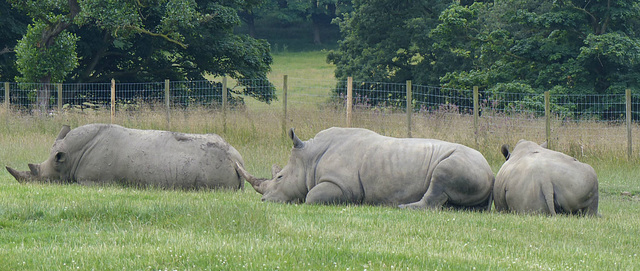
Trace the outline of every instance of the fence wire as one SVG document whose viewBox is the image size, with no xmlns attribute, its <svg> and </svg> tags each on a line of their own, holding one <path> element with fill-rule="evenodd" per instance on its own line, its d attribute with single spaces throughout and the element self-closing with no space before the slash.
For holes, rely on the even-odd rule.
<svg viewBox="0 0 640 271">
<path fill-rule="evenodd" d="M 73 83 L 55 84 L 21 83 L 0 83 L 10 89 L 0 92 L 0 100 L 19 110 L 32 110 L 42 108 L 38 96 L 47 95 L 44 105 L 48 110 L 55 110 L 63 106 L 108 107 L 111 97 L 111 83 Z M 551 111 L 556 117 L 565 121 L 595 121 L 618 122 L 625 121 L 625 94 L 601 95 L 551 94 Z M 473 91 L 420 85 L 413 85 L 411 101 L 414 113 L 430 113 L 473 114 Z M 358 111 L 383 111 L 405 113 L 407 97 L 407 84 L 358 81 L 353 81 L 353 110 Z M 480 115 L 506 115 L 530 117 L 544 115 L 544 94 L 526 93 L 479 92 Z M 288 80 L 290 105 L 301 104 L 334 107 L 343 107 L 346 103 L 346 81 L 330 82 L 300 78 L 292 78 Z M 169 103 L 173 106 L 187 108 L 191 106 L 219 106 L 222 101 L 222 82 L 203 80 L 201 81 L 169 81 Z M 116 83 L 115 99 L 117 105 L 133 105 L 166 104 L 166 82 L 147 82 L 145 83 Z M 250 90 L 266 88 L 272 84 L 266 80 L 237 80 L 228 82 L 229 103 L 243 103 L 247 96 L 255 96 Z M 633 120 L 639 120 L 640 96 L 636 93 L 632 98 Z M 282 95 L 282 83 L 277 81 L 279 97 Z M 271 103 L 279 103 L 276 99 Z M 9 99 L 5 97 L 8 91 Z"/>
<path fill-rule="evenodd" d="M 459 140 L 454 136 L 471 134 L 478 138 L 505 137 L 505 141 L 512 141 L 518 137 L 541 141 L 545 139 L 545 94 L 478 91 L 478 122 L 474 123 L 474 91 L 411 84 L 411 129 L 417 136 Z M 272 121 L 274 126 L 312 126 L 316 129 L 346 125 L 347 81 L 323 80 L 313 80 L 302 78 L 268 80 L 228 80 L 227 85 L 227 102 L 232 110 L 242 110 L 270 116 L 266 121 Z M 624 94 L 590 95 L 558 94 L 550 93 L 551 126 L 552 134 L 558 144 L 568 144 L 567 137 L 578 141 L 581 149 L 606 136 L 620 142 L 625 142 L 626 98 Z M 215 80 L 132 83 L 115 83 L 115 102 L 117 111 L 126 111 L 133 115 L 140 109 L 166 110 L 167 104 L 171 110 L 220 109 L 223 101 L 223 83 L 220 77 Z M 111 96 L 111 83 L 79 83 L 49 84 L 1 82 L 0 100 L 11 109 L 32 114 L 46 110 L 50 115 L 61 111 L 110 110 Z M 393 83 L 354 81 L 352 86 L 353 126 L 370 128 L 389 135 L 404 136 L 406 129 L 400 128 L 407 123 L 407 83 Z M 632 94 L 631 98 L 632 120 L 640 120 L 640 94 Z M 270 94 L 275 94 L 275 98 L 268 103 L 263 102 Z M 286 113 L 284 88 L 287 84 L 286 102 Z"/>
</svg>

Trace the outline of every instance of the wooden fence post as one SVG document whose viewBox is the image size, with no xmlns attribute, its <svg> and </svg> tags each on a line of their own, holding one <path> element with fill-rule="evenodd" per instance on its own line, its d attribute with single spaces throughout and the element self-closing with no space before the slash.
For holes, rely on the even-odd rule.
<svg viewBox="0 0 640 271">
<path fill-rule="evenodd" d="M 346 125 L 347 127 L 351 127 L 352 110 L 353 96 L 353 79 L 352 77 L 348 77 L 347 84 L 347 104 L 346 121 Z"/>
<path fill-rule="evenodd" d="M 628 160 L 632 160 L 632 129 L 631 122 L 632 118 L 631 99 L 631 91 L 630 89 L 626 89 L 625 93 L 626 101 L 626 115 L 627 137 L 627 148 Z"/>
<path fill-rule="evenodd" d="M 226 116 L 227 106 L 227 78 L 225 75 L 222 80 L 222 104 L 223 124 L 223 132 L 226 133 L 227 131 L 227 120 Z"/>
<path fill-rule="evenodd" d="M 169 79 L 165 79 L 164 89 L 165 95 L 166 116 L 167 122 L 167 130 L 169 130 L 171 129 L 170 120 L 170 81 Z"/>
<path fill-rule="evenodd" d="M 411 124 L 412 118 L 413 109 L 412 100 L 412 81 L 407 79 L 406 84 L 406 103 L 407 123 L 407 137 L 411 138 L 412 136 L 412 132 L 411 134 L 412 128 L 412 122 Z"/>
<path fill-rule="evenodd" d="M 478 140 L 479 132 L 479 99 L 478 86 L 474 86 L 473 89 L 473 107 L 474 127 L 474 135 L 476 148 L 480 147 L 479 146 Z"/>
<path fill-rule="evenodd" d="M 5 82 L 4 84 L 5 92 L 5 99 L 4 104 L 7 110 L 9 109 L 10 101 L 10 89 L 9 91 L 10 86 L 9 82 Z"/>
<path fill-rule="evenodd" d="M 288 75 L 283 75 L 283 113 L 282 126 L 283 134 L 286 139 L 287 136 L 287 106 L 288 86 Z"/>
<path fill-rule="evenodd" d="M 545 119 L 546 117 L 545 126 L 545 135 L 548 149 L 554 149 L 552 148 L 551 137 L 551 125 L 550 120 L 551 122 L 550 105 L 550 95 L 549 91 L 545 91 L 544 93 L 545 109 Z"/>
<path fill-rule="evenodd" d="M 57 98 L 58 111 L 60 112 L 62 111 L 63 103 L 63 96 L 62 98 L 63 92 L 63 87 L 62 83 L 58 83 L 57 85 L 57 89 L 58 99 Z"/>
<path fill-rule="evenodd" d="M 115 120 L 115 81 L 113 78 L 111 81 L 111 124 L 114 124 Z"/>
</svg>

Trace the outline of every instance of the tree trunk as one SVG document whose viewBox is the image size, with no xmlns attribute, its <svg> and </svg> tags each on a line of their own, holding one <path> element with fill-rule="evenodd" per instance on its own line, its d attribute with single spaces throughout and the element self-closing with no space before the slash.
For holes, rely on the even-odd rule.
<svg viewBox="0 0 640 271">
<path fill-rule="evenodd" d="M 321 35 L 320 24 L 321 26 L 321 15 L 316 14 L 312 14 L 311 16 L 313 28 L 314 44 L 318 45 L 321 44 L 322 44 Z"/>
<path fill-rule="evenodd" d="M 39 89 L 38 88 L 37 99 L 37 104 L 41 115 L 46 115 L 49 109 L 50 89 L 50 82 L 51 78 L 50 76 L 46 76 L 40 79 L 41 85 Z"/>
<path fill-rule="evenodd" d="M 99 48 L 93 48 L 96 50 L 92 57 L 92 59 L 84 70 L 80 72 L 80 75 L 77 82 L 88 82 L 91 75 L 96 72 L 96 68 L 100 62 L 102 62 L 107 53 L 109 48 L 109 43 L 110 45 L 113 41 L 109 31 L 104 31 L 102 41 L 102 43 Z"/>
<path fill-rule="evenodd" d="M 68 0 L 69 9 L 69 13 L 66 20 L 59 20 L 53 24 L 50 24 L 48 28 L 43 31 L 41 40 L 38 47 L 42 46 L 45 50 L 49 47 L 53 45 L 57 36 L 71 25 L 71 23 L 80 11 L 80 7 L 77 0 Z M 40 78 L 41 87 L 37 91 L 37 104 L 39 108 L 40 114 L 46 114 L 49 109 L 51 74 L 49 74 Z"/>
<path fill-rule="evenodd" d="M 247 26 L 248 24 L 249 35 L 253 38 L 257 37 L 256 36 L 255 19 L 255 17 L 253 13 L 248 13 L 247 16 Z"/>
</svg>

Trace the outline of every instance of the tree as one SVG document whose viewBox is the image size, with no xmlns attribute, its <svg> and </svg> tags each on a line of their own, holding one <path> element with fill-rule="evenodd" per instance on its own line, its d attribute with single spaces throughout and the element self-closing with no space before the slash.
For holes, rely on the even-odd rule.
<svg viewBox="0 0 640 271">
<path fill-rule="evenodd" d="M 15 47 L 18 40 L 26 33 L 27 25 L 32 21 L 24 14 L 19 12 L 11 7 L 9 3 L 5 1 L 0 1 L 0 81 L 6 81 L 13 80 L 18 74 L 17 65 L 16 67 Z M 4 95 L 4 93 L 0 93 L 0 95 Z"/>
<path fill-rule="evenodd" d="M 550 89 L 554 94 L 620 94 L 627 88 L 638 88 L 640 84 L 640 37 L 637 31 L 640 20 L 640 4 L 636 1 L 540 1 L 509 0 L 486 5 L 476 4 L 469 6 L 452 5 L 441 17 L 441 23 L 431 34 L 440 39 L 439 45 L 452 51 L 466 52 L 459 57 L 474 65 L 472 69 L 451 72 L 442 78 L 442 84 L 453 87 L 470 88 L 473 83 L 493 92 L 501 91 L 516 92 L 527 88 L 538 94 Z M 464 23 L 456 24 L 456 18 L 463 17 L 468 14 Z M 617 111 L 610 107 L 598 110 Z"/>
<path fill-rule="evenodd" d="M 15 46 L 17 68 L 22 75 L 17 77 L 17 81 L 30 82 L 37 81 L 43 83 L 43 88 L 38 91 L 37 102 L 42 111 L 46 110 L 49 102 L 49 82 L 54 81 L 61 81 L 77 64 L 77 57 L 75 49 L 76 36 L 66 31 L 79 11 L 78 3 L 74 0 L 70 0 L 66 10 L 62 9 L 65 15 L 46 12 L 42 9 L 53 9 L 58 7 L 59 1 L 44 2 L 38 5 L 34 2 L 28 1 L 12 1 L 13 6 L 18 8 L 22 5 L 30 5 L 37 6 L 37 8 L 22 7 L 30 17 L 34 18 L 34 23 L 28 26 L 26 35 Z"/>
<path fill-rule="evenodd" d="M 260 10 L 261 7 L 265 6 L 267 0 L 247 0 L 239 3 L 238 12 L 240 17 L 248 26 L 249 31 L 249 35 L 254 38 L 256 37 L 255 19 L 257 18 L 256 12 Z"/>
<path fill-rule="evenodd" d="M 79 82 L 106 81 L 112 78 L 128 82 L 197 79 L 202 79 L 208 74 L 216 76 L 227 75 L 237 79 L 253 79 L 239 81 L 245 84 L 243 93 L 267 102 L 274 99 L 274 87 L 269 83 L 257 83 L 254 79 L 266 81 L 266 74 L 272 61 L 267 42 L 233 34 L 233 27 L 239 23 L 236 9 L 214 1 L 176 0 L 144 0 L 134 1 L 112 0 L 107 1 L 89 0 L 54 0 L 45 2 L 29 0 L 10 0 L 13 6 L 29 15 L 34 22 L 16 50 L 22 76 L 17 78 L 22 81 L 57 82 L 64 80 Z M 41 96 L 48 96 L 44 90 Z"/>
<path fill-rule="evenodd" d="M 352 2 L 354 10 L 341 19 L 336 19 L 342 33 L 343 38 L 339 43 L 339 48 L 329 53 L 327 61 L 336 65 L 336 77 L 343 83 L 347 77 L 352 76 L 356 81 L 371 82 L 404 82 L 408 79 L 420 84 L 433 84 L 439 82 L 439 75 L 445 73 L 441 70 L 455 69 L 457 63 L 451 62 L 440 62 L 438 57 L 440 50 L 431 46 L 435 42 L 429 35 L 430 31 L 436 25 L 440 12 L 446 8 L 450 1 L 435 1 L 431 0 L 409 1 L 371 0 L 372 1 L 356 0 Z M 358 89 L 376 89 L 377 85 L 367 85 L 363 83 Z M 339 85 L 335 91 L 341 91 L 345 88 Z"/>
<path fill-rule="evenodd" d="M 263 5 L 259 11 L 260 16 L 265 17 L 274 18 L 283 24 L 293 24 L 305 22 L 311 22 L 314 44 L 323 44 L 323 29 L 330 26 L 333 19 L 338 17 L 343 13 L 351 11 L 351 0 L 269 0 Z"/>
<path fill-rule="evenodd" d="M 15 48 L 17 58 L 16 63 L 21 76 L 17 77 L 18 81 L 25 82 L 34 82 L 38 81 L 43 83 L 42 88 L 38 91 L 37 100 L 37 104 L 43 113 L 48 107 L 50 94 L 49 83 L 62 81 L 70 71 L 77 66 L 77 56 L 75 49 L 76 36 L 71 33 L 67 32 L 53 34 L 44 23 L 36 23 L 29 26 L 26 34 L 18 43 Z M 48 38 L 49 35 L 56 36 Z"/>
<path fill-rule="evenodd" d="M 437 85 L 459 89 L 469 89 L 476 85 L 488 92 L 522 92 L 541 93 L 548 89 L 557 94 L 605 94 L 622 93 L 624 88 L 640 88 L 640 15 L 640 3 L 634 0 L 612 1 L 543 1 L 521 0 L 480 1 L 403 1 L 377 0 L 373 1 L 354 1 L 355 11 L 339 23 L 344 37 L 338 50 L 329 54 L 328 61 L 337 64 L 336 75 L 340 80 L 352 75 L 355 79 L 388 82 L 403 82 L 410 79 L 416 84 Z"/>
</svg>

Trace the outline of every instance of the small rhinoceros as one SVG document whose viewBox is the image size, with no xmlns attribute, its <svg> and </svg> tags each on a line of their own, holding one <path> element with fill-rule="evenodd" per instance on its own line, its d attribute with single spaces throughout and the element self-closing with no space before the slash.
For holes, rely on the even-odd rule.
<svg viewBox="0 0 640 271">
<path fill-rule="evenodd" d="M 242 158 L 238 151 L 216 134 L 188 134 L 165 131 L 131 129 L 116 125 L 98 124 L 89 124 L 71 130 L 68 126 L 64 125 L 53 145 L 49 158 L 41 164 L 29 164 L 30 171 L 20 171 L 7 167 L 8 171 L 20 182 L 37 181 L 67 183 L 77 183 L 86 185 L 99 184 L 121 184 L 142 187 L 175 188 L 186 189 L 214 188 L 243 189 L 244 181 L 235 169 L 235 163 L 244 164 Z"/>
<path fill-rule="evenodd" d="M 597 215 L 598 203 L 598 182 L 595 170 L 590 165 L 580 162 L 574 158 L 559 152 L 546 149 L 546 144 L 540 145 L 531 141 L 519 140 L 511 153 L 507 144 L 502 146 L 501 150 L 506 160 L 497 174 L 493 192 L 496 211 L 510 211 L 518 213 L 541 213 L 554 215 L 559 213 L 566 214 L 580 214 Z"/>
<path fill-rule="evenodd" d="M 369 130 L 356 128 L 338 128 L 334 127 L 320 132 L 312 139 L 302 143 L 291 128 L 289 135 L 294 144 L 288 164 L 281 170 L 275 166 L 271 180 L 257 178 L 248 173 L 241 165 L 237 166 L 241 174 L 253 187 L 259 193 L 263 194 L 262 200 L 278 202 L 329 204 L 349 204 L 398 205 L 402 208 L 433 208 L 450 207 L 458 209 L 489 210 L 491 206 L 491 195 L 494 175 L 489 165 L 481 153 L 464 145 L 429 139 L 385 137 Z"/>
</svg>

